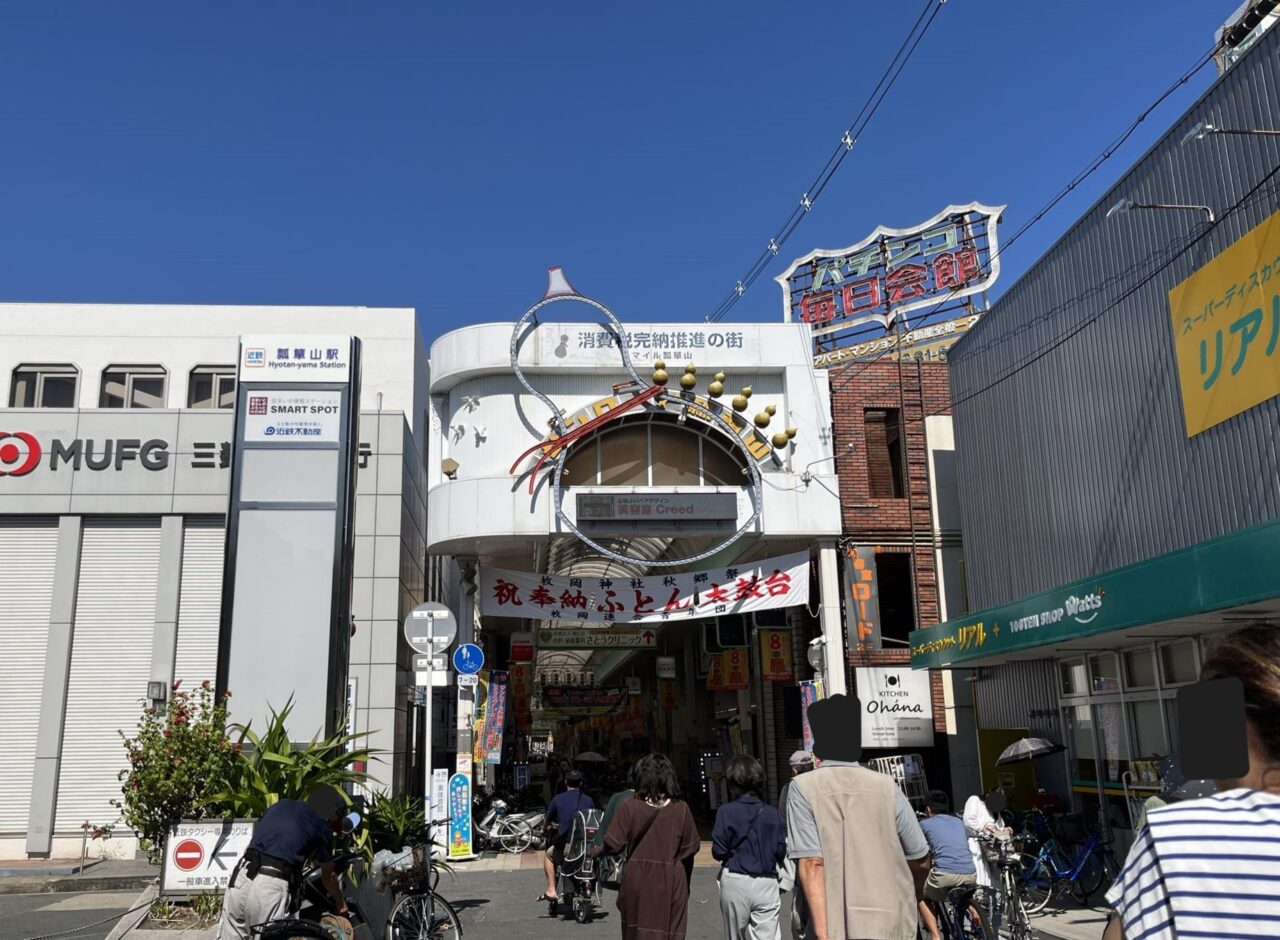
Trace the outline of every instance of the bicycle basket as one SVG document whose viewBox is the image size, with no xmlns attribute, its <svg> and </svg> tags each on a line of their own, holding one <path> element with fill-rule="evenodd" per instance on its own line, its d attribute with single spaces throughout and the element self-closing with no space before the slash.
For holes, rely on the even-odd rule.
<svg viewBox="0 0 1280 940">
<path fill-rule="evenodd" d="M 402 893 L 429 884 L 430 872 L 430 845 L 416 845 L 410 853 L 398 855 L 393 867 L 386 868 L 384 876 L 388 887 L 395 893 Z"/>
</svg>

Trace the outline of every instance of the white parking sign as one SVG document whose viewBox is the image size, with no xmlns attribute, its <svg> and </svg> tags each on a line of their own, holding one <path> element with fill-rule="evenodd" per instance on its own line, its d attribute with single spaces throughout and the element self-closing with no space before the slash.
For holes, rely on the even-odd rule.
<svg viewBox="0 0 1280 940">
<path fill-rule="evenodd" d="M 171 829 L 165 844 L 161 881 L 161 894 L 186 895 L 226 891 L 233 869 L 248 847 L 253 835 L 255 820 L 205 820 L 201 821 L 183 821 Z"/>
</svg>

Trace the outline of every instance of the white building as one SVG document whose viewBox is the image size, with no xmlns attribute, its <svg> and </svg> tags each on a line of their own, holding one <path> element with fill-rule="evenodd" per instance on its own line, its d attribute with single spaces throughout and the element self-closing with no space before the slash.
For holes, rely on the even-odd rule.
<svg viewBox="0 0 1280 940">
<path fill-rule="evenodd" d="M 363 352 L 352 610 L 358 629 L 352 641 L 350 673 L 355 725 L 384 756 L 369 772 L 389 789 L 415 788 L 422 777 L 420 758 L 410 745 L 422 727 L 399 622 L 426 591 L 425 440 L 429 380 L 425 348 L 412 309 L 148 305 L 0 304 L 0 446 L 0 674 L 0 745 L 8 763 L 0 779 L 0 858 L 78 854 L 82 823 L 111 823 L 124 755 L 117 732 L 133 730 L 151 682 L 195 684 L 215 677 L 238 341 L 246 334 L 359 336 Z"/>
</svg>

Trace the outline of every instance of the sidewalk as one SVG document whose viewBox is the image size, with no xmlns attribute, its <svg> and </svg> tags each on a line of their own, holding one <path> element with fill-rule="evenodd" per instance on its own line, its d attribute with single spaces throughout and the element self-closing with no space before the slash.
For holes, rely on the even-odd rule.
<svg viewBox="0 0 1280 940">
<path fill-rule="evenodd" d="M 143 860 L 87 860 L 84 872 L 79 872 L 79 859 L 43 859 L 0 861 L 0 895 L 72 892 L 141 890 L 159 876 L 159 868 Z"/>
<path fill-rule="evenodd" d="M 1031 923 L 1038 936 L 1060 940 L 1100 940 L 1110 912 L 1106 907 L 1082 908 L 1069 899 L 1064 906 L 1057 908 L 1050 907 L 1042 914 L 1031 919 Z"/>
<path fill-rule="evenodd" d="M 542 868 L 543 851 L 532 849 L 520 854 L 513 854 L 505 852 L 485 852 L 475 859 L 449 862 L 456 874 L 460 875 L 471 872 L 513 871 Z M 710 840 L 704 841 L 699 852 L 695 857 L 695 867 L 719 867 L 719 863 L 712 858 Z M 448 873 L 443 873 L 442 878 L 448 879 Z"/>
</svg>

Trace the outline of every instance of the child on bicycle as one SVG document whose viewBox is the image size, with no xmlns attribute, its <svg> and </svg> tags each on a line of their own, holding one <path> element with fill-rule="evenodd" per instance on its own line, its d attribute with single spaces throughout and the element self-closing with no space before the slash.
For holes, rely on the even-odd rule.
<svg viewBox="0 0 1280 940">
<path fill-rule="evenodd" d="M 965 826 L 960 818 L 950 813 L 950 799 L 944 791 L 932 790 L 926 798 L 926 818 L 919 823 L 932 852 L 933 864 L 925 885 L 925 899 L 919 902 L 920 915 L 933 940 L 942 940 L 938 922 L 929 902 L 943 903 L 951 891 L 957 888 L 966 888 L 973 892 L 977 886 L 977 871 L 969 850 Z"/>
</svg>

